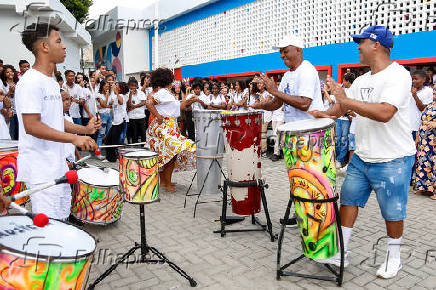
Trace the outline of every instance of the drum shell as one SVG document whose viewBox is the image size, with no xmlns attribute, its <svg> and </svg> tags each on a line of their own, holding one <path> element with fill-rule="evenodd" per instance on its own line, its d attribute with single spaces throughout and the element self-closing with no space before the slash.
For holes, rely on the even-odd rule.
<svg viewBox="0 0 436 290">
<path fill-rule="evenodd" d="M 12 147 L 7 149 L 0 149 L 0 171 L 1 169 L 0 185 L 3 189 L 4 195 L 8 196 L 12 196 L 17 194 L 22 191 L 26 190 L 26 185 L 22 182 L 17 182 L 17 161 L 18 151 L 16 147 Z M 25 204 L 28 200 L 29 196 L 18 199 L 15 203 L 20 204 Z"/>
<path fill-rule="evenodd" d="M 237 112 L 229 114 L 227 113 L 222 114 L 223 131 L 225 136 L 225 141 L 226 156 L 230 180 L 237 182 L 253 181 L 261 178 L 261 166 L 260 159 L 261 149 L 260 144 L 261 140 L 262 112 L 258 111 L 252 111 L 248 112 Z M 244 215 L 251 215 L 260 212 L 260 205 L 261 201 L 260 194 L 260 187 L 241 188 L 231 187 L 230 191 L 232 198 L 232 211 L 237 214 Z"/>
<path fill-rule="evenodd" d="M 120 190 L 124 197 L 125 202 L 137 204 L 144 204 L 159 201 L 159 169 L 158 156 L 157 154 L 149 157 L 127 157 L 126 154 L 135 150 L 129 149 L 127 150 L 120 150 L 119 168 L 120 174 Z"/>
<path fill-rule="evenodd" d="M 218 186 L 221 182 L 221 171 L 222 159 L 217 157 L 216 161 L 220 164 L 218 164 L 210 158 L 201 158 L 202 156 L 206 156 L 210 157 L 215 156 L 223 156 L 224 150 L 224 142 L 223 131 L 221 125 L 221 110 L 193 110 L 193 118 L 197 134 L 196 135 L 197 161 L 196 159 L 197 175 L 197 187 L 198 191 L 202 190 L 202 193 L 211 194 L 219 194 Z"/>
<path fill-rule="evenodd" d="M 121 218 L 123 206 L 123 198 L 119 190 L 119 185 L 107 186 L 103 186 L 90 184 L 79 179 L 73 188 L 73 195 L 71 212 L 74 217 L 79 220 L 86 223 L 98 225 L 106 225 L 115 222 Z"/>
<path fill-rule="evenodd" d="M 90 272 L 95 250 L 95 245 L 92 252 L 84 253 L 77 249 L 77 256 L 65 257 L 59 257 L 59 255 L 48 257 L 43 255 L 28 253 L 24 251 L 18 251 L 0 244 L 0 271 L 2 274 L 2 279 L 0 279 L 0 289 L 86 289 L 88 278 Z M 94 240 L 94 246 L 96 243 L 94 237 L 83 229 L 78 230 L 84 232 Z M 55 222 L 74 227 L 73 225 L 55 220 Z M 12 216 L 22 216 L 16 214 Z M 24 250 L 25 245 L 21 246 Z M 60 236 L 63 233 L 59 232 Z M 30 224 L 32 223 L 29 218 Z"/>
<path fill-rule="evenodd" d="M 335 150 L 334 135 L 334 123 L 331 127 L 310 132 L 301 133 L 283 132 L 281 141 L 286 165 L 291 186 L 290 191 L 291 195 L 307 199 L 316 200 L 330 199 L 336 197 L 335 189 L 336 185 Z M 335 255 L 339 250 L 339 241 L 337 231 L 336 215 L 333 202 L 306 202 L 294 200 L 295 212 L 300 235 L 302 240 L 302 247 L 304 255 L 312 259 L 326 259 Z"/>
</svg>

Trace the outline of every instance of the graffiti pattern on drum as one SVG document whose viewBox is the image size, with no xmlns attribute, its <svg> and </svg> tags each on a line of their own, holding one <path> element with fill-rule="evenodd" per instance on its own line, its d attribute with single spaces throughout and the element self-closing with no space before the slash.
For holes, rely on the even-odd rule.
<svg viewBox="0 0 436 290">
<path fill-rule="evenodd" d="M 151 202 L 158 199 L 159 193 L 158 157 L 142 160 L 131 160 L 124 157 L 122 161 L 122 174 L 120 177 L 121 181 L 121 185 L 125 194 L 125 201 L 140 203 L 145 202 Z"/>
<path fill-rule="evenodd" d="M 331 198 L 335 196 L 336 173 L 334 147 L 334 133 L 332 128 L 320 131 L 301 135 L 285 135 L 284 146 L 283 150 L 289 178 L 291 186 L 290 191 L 293 195 L 301 198 L 319 200 Z M 312 259 L 325 259 L 334 256 L 338 251 L 338 244 L 336 218 L 333 203 L 329 202 L 327 203 L 305 202 L 295 200 L 295 212 L 302 242 L 303 253 L 308 257 Z"/>
<path fill-rule="evenodd" d="M 91 259 L 85 260 L 78 260 L 73 263 L 58 263 L 54 262 L 50 264 L 41 260 L 34 260 L 27 258 L 17 258 L 17 256 L 2 252 L 0 255 L 0 274 L 1 272 L 0 285 L 0 289 L 67 289 L 85 289 L 86 284 L 88 277 L 91 263 Z"/>
</svg>

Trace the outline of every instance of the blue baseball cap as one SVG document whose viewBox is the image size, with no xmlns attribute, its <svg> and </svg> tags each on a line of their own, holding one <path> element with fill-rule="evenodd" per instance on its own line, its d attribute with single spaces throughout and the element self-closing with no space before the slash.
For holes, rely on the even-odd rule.
<svg viewBox="0 0 436 290">
<path fill-rule="evenodd" d="M 353 39 L 354 42 L 359 43 L 363 39 L 370 39 L 375 42 L 378 42 L 384 46 L 389 49 L 393 48 L 393 36 L 392 32 L 388 30 L 385 26 L 370 26 L 362 33 L 358 35 L 350 35 Z"/>
</svg>

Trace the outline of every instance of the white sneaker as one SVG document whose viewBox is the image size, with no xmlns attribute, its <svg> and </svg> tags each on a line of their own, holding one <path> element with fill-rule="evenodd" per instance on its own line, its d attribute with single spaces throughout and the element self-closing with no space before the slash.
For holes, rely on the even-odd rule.
<svg viewBox="0 0 436 290">
<path fill-rule="evenodd" d="M 104 163 L 106 163 L 110 162 L 106 159 L 105 159 L 100 162 Z"/>
<path fill-rule="evenodd" d="M 392 278 L 396 276 L 398 272 L 402 267 L 401 259 L 399 258 L 395 258 L 389 257 L 389 253 L 387 255 L 384 262 L 379 268 L 377 271 L 376 275 L 381 278 L 388 279 Z"/>
<path fill-rule="evenodd" d="M 326 264 L 330 264 L 340 267 L 341 261 L 340 251 L 337 254 L 332 257 L 325 259 L 314 259 L 314 261 L 319 263 Z M 348 256 L 350 252 L 348 251 L 346 251 L 344 257 L 344 268 L 349 266 Z"/>
<path fill-rule="evenodd" d="M 99 155 L 95 157 L 99 160 L 104 160 L 105 158 L 105 156 Z"/>
</svg>

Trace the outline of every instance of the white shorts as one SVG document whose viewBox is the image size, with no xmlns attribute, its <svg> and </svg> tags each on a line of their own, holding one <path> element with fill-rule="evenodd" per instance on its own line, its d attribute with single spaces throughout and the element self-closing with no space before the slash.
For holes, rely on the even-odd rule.
<svg viewBox="0 0 436 290">
<path fill-rule="evenodd" d="M 69 184 L 59 184 L 35 193 L 30 196 L 32 208 L 32 213 L 44 213 L 50 218 L 62 220 L 66 220 L 70 215 L 72 195 L 71 194 L 71 188 Z M 26 183 L 27 187 L 30 189 L 42 184 L 30 184 Z"/>
</svg>

